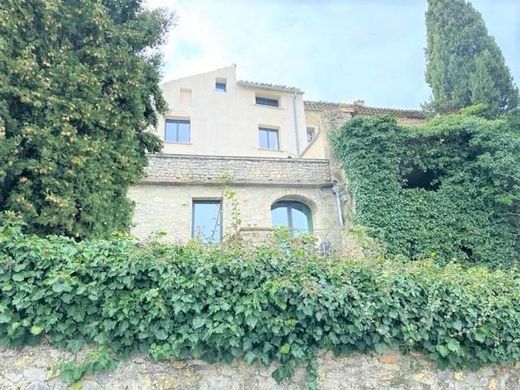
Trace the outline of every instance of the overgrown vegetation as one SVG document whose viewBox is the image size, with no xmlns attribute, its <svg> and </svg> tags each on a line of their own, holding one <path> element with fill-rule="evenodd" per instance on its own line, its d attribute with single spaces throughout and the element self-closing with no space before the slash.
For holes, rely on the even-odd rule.
<svg viewBox="0 0 520 390">
<path fill-rule="evenodd" d="M 389 348 L 423 352 L 441 366 L 461 367 L 520 360 L 520 278 L 512 271 L 492 271 L 479 267 L 465 268 L 455 263 L 442 267 L 431 261 L 407 262 L 376 260 L 349 261 L 312 255 L 306 240 L 300 240 L 301 245 L 276 245 L 254 249 L 206 247 L 195 244 L 182 246 L 153 243 L 140 247 L 128 238 L 78 242 L 66 237 L 51 236 L 46 239 L 22 234 L 19 223 L 3 223 L 0 228 L 0 341 L 12 345 L 33 344 L 45 339 L 55 345 L 78 351 L 86 342 L 108 347 L 118 354 L 125 356 L 137 350 L 148 353 L 155 359 L 196 357 L 212 362 L 243 358 L 248 362 L 281 363 L 272 376 L 279 380 L 291 375 L 296 365 L 306 364 L 312 374 L 316 367 L 314 357 L 319 350 L 328 349 L 338 353 L 376 351 L 381 352 Z M 79 377 L 88 367 L 66 366 L 72 379 Z M 111 358 L 102 360 L 111 367 Z"/>
<path fill-rule="evenodd" d="M 108 347 L 103 346 L 88 352 L 84 358 L 80 361 L 71 361 L 61 362 L 56 365 L 53 370 L 54 372 L 58 372 L 62 380 L 67 383 L 79 382 L 85 375 L 92 375 L 103 372 L 112 371 L 117 367 L 118 361 L 111 353 Z"/>
<path fill-rule="evenodd" d="M 79 2 L 60 0 L 34 1 L 2 0 L 0 4 L 0 210 L 11 210 L 20 213 L 27 223 L 27 231 L 43 234 L 62 234 L 79 239 L 106 236 L 113 232 L 128 229 L 132 216 L 132 202 L 126 197 L 127 187 L 140 180 L 146 161 L 145 151 L 155 152 L 161 148 L 161 141 L 145 129 L 156 124 L 158 113 L 164 112 L 166 105 L 159 88 L 159 73 L 160 57 L 157 50 L 170 23 L 170 16 L 159 10 L 145 10 L 141 0 L 84 0 Z"/>
<path fill-rule="evenodd" d="M 431 120 L 425 127 L 417 128 L 399 126 L 395 119 L 383 117 L 365 119 L 357 118 L 348 122 L 332 136 L 332 141 L 336 155 L 344 167 L 355 204 L 354 221 L 383 246 L 388 256 L 401 255 L 408 259 L 434 258 L 443 263 L 456 260 L 506 267 L 515 266 L 520 253 L 520 230 L 519 226 L 520 192 L 520 114 L 516 112 L 494 121 L 468 115 L 450 115 Z"/>
</svg>

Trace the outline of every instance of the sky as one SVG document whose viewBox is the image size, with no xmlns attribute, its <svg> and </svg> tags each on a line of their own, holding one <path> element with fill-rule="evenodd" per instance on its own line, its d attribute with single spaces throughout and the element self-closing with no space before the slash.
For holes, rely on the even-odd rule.
<svg viewBox="0 0 520 390">
<path fill-rule="evenodd" d="M 163 7 L 176 12 L 176 25 L 170 32 L 161 50 L 164 56 L 163 81 L 209 71 L 233 64 L 237 65 L 237 79 L 249 80 L 297 87 L 305 92 L 304 99 L 337 102 L 351 102 L 362 98 L 367 105 L 386 107 L 417 108 L 432 95 L 424 80 L 425 61 L 424 57 L 425 37 L 424 15 L 427 0 L 145 0 L 148 7 Z M 489 32 L 500 46 L 517 85 L 520 85 L 520 0 L 471 0 L 474 7 L 481 12 Z"/>
</svg>

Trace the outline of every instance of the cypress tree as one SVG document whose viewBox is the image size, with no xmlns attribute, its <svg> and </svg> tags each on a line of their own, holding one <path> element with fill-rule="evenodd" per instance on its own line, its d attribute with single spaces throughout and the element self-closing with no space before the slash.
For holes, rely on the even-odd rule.
<svg viewBox="0 0 520 390">
<path fill-rule="evenodd" d="M 466 0 L 428 0 L 428 9 L 426 13 L 427 47 L 425 51 L 426 55 L 426 80 L 432 89 L 434 109 L 443 112 L 455 111 L 474 104 L 486 105 L 487 116 L 494 116 L 518 107 L 519 101 L 519 94 L 500 49 L 493 38 L 489 35 L 484 22 L 479 12 Z"/>
<path fill-rule="evenodd" d="M 19 213 L 28 225 L 28 231 L 40 234 L 63 234 L 78 239 L 127 230 L 131 223 L 132 205 L 126 196 L 129 186 L 139 180 L 146 164 L 146 152 L 160 151 L 161 141 L 144 130 L 156 124 L 158 114 L 166 109 L 159 87 L 160 56 L 156 52 L 171 22 L 170 16 L 161 10 L 146 11 L 139 0 L 2 0 L 0 7 L 0 210 L 11 210 Z"/>
</svg>

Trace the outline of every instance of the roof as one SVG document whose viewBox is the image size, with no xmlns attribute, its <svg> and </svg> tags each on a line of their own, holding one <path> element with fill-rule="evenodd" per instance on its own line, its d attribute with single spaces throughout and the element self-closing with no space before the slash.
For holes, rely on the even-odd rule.
<svg viewBox="0 0 520 390">
<path fill-rule="evenodd" d="M 291 87 L 283 85 L 278 85 L 266 83 L 257 82 L 242 80 L 236 82 L 240 86 L 248 88 L 253 88 L 269 90 L 281 92 L 303 94 L 304 92 L 298 88 L 294 87 Z"/>
<path fill-rule="evenodd" d="M 340 111 L 353 114 L 351 115 L 389 115 L 401 118 L 419 119 L 423 120 L 427 118 L 428 114 L 427 112 L 420 110 L 398 109 L 393 108 L 373 107 L 360 104 L 337 103 L 318 101 L 304 101 L 305 110 L 312 111 Z"/>
</svg>

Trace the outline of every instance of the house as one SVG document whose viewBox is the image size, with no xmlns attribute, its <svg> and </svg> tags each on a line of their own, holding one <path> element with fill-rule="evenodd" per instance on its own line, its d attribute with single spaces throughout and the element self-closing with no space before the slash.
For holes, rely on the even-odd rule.
<svg viewBox="0 0 520 390">
<path fill-rule="evenodd" d="M 312 233 L 322 242 L 327 242 L 339 249 L 341 244 L 348 206 L 342 171 L 333 160 L 328 139 L 329 131 L 355 115 L 391 114 L 404 121 L 422 121 L 426 118 L 422 111 L 380 109 L 366 106 L 361 102 L 346 104 L 303 101 L 303 91 L 292 87 L 236 80 L 236 66 L 231 66 L 168 82 L 163 85 L 163 94 L 170 108 L 153 132 L 165 142 L 162 154 L 150 155 L 145 179 L 130 190 L 129 195 L 135 203 L 134 234 L 143 240 L 154 232 L 163 231 L 169 241 L 185 241 L 194 238 L 207 242 L 219 242 L 227 234 L 239 233 L 246 239 L 257 240 L 270 234 L 273 226 L 288 226 L 293 235 Z"/>
</svg>

